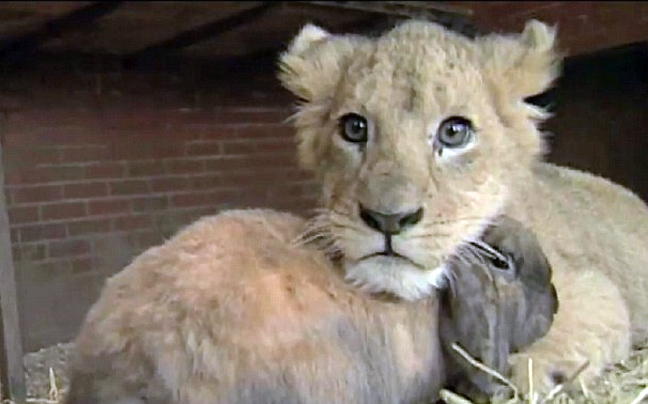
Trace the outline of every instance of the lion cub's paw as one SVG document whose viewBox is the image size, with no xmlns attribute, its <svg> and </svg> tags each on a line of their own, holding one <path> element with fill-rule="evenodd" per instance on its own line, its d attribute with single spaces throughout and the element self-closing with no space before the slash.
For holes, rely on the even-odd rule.
<svg viewBox="0 0 648 404">
<path fill-rule="evenodd" d="M 543 352 L 539 350 L 536 352 L 528 352 L 512 355 L 511 360 L 512 368 L 511 381 L 519 390 L 521 394 L 528 394 L 531 390 L 543 396 L 547 394 L 558 385 L 567 382 L 573 375 L 578 373 L 578 378 L 584 378 L 586 382 L 590 380 L 592 376 L 592 372 L 587 370 L 579 371 L 583 364 L 587 363 L 586 358 L 578 358 L 558 356 L 549 352 Z M 578 380 L 575 380 L 576 386 L 578 385 Z M 528 377 L 531 371 L 532 378 Z"/>
</svg>

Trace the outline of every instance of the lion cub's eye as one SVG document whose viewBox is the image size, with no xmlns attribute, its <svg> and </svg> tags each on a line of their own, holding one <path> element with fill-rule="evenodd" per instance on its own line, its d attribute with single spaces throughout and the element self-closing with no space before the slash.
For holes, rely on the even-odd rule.
<svg viewBox="0 0 648 404">
<path fill-rule="evenodd" d="M 368 139 L 368 123 L 366 119 L 360 115 L 355 113 L 348 113 L 340 118 L 339 124 L 341 136 L 348 142 L 357 143 L 365 143 Z"/>
<path fill-rule="evenodd" d="M 448 118 L 441 123 L 437 131 L 435 142 L 440 147 L 454 149 L 463 147 L 472 141 L 474 134 L 474 129 L 471 121 L 463 117 L 458 116 L 454 116 Z"/>
</svg>

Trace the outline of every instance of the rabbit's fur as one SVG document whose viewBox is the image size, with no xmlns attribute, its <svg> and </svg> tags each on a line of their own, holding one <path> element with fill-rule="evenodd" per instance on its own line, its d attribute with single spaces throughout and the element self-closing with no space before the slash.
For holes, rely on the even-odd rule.
<svg viewBox="0 0 648 404">
<path fill-rule="evenodd" d="M 553 284 L 551 267 L 534 234 L 515 220 L 502 215 L 478 240 L 465 244 L 448 263 L 448 287 L 441 292 L 439 328 L 443 350 L 446 357 L 446 383 L 449 388 L 471 398 L 473 402 L 491 398 L 501 386 L 493 377 L 475 367 L 451 347 L 455 342 L 483 364 L 505 376 L 510 372 L 509 356 L 546 335 L 559 306 L 555 288 Z"/>
<path fill-rule="evenodd" d="M 266 210 L 232 210 L 198 220 L 161 245 L 144 252 L 122 271 L 108 280 L 100 298 L 90 310 L 76 342 L 76 353 L 71 365 L 68 404 L 146 403 L 151 404 L 246 404 L 415 403 L 436 399 L 442 378 L 442 369 L 437 327 L 437 302 L 433 297 L 415 302 L 399 302 L 365 296 L 344 282 L 343 277 L 322 252 L 309 246 L 290 243 L 301 234 L 303 220 L 292 215 Z"/>
<path fill-rule="evenodd" d="M 71 368 L 68 404 L 149 403 L 153 404 L 252 403 L 413 403 L 437 399 L 447 365 L 451 376 L 476 380 L 483 391 L 490 391 L 489 382 L 441 351 L 437 329 L 438 307 L 436 296 L 413 303 L 366 296 L 344 283 L 342 275 L 321 251 L 308 245 L 292 243 L 301 235 L 305 221 L 293 215 L 267 210 L 232 210 L 198 220 L 162 245 L 148 250 L 120 273 L 109 279 L 98 302 L 91 309 L 76 342 L 76 353 Z M 459 294 L 449 296 L 448 316 L 442 316 L 442 329 L 446 329 L 446 345 L 457 340 L 473 354 L 482 355 L 487 344 L 473 339 L 478 335 L 505 350 L 532 340 L 504 333 L 489 332 L 494 327 L 510 330 L 489 318 L 484 322 L 480 312 L 468 312 L 463 301 L 491 306 L 498 315 L 512 317 L 519 323 L 525 323 L 537 313 L 524 311 L 524 302 L 508 312 L 492 293 L 492 284 L 474 285 L 485 280 L 480 266 L 493 266 L 487 261 L 469 264 L 460 259 L 449 261 L 452 290 Z M 519 227 L 509 225 L 487 231 L 484 241 L 511 258 L 515 276 L 496 274 L 498 288 L 509 287 L 519 294 L 503 301 L 506 306 L 531 300 L 541 305 L 551 272 L 537 245 L 527 241 L 529 236 Z M 475 287 L 482 295 L 462 296 L 464 286 Z M 486 363 L 492 364 L 503 358 L 487 352 Z M 530 335 L 535 339 L 545 330 L 545 322 Z M 491 257 L 480 250 L 476 256 Z"/>
</svg>

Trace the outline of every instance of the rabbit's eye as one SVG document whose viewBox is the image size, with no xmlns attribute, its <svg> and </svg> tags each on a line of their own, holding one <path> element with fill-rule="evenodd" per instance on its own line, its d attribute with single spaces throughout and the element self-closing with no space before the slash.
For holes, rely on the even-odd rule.
<svg viewBox="0 0 648 404">
<path fill-rule="evenodd" d="M 509 270 L 511 269 L 509 263 L 510 262 L 504 258 L 506 257 L 499 257 L 495 255 L 494 255 L 490 257 L 490 261 L 493 266 L 498 269 L 503 270 Z"/>
<path fill-rule="evenodd" d="M 473 242 L 472 245 L 474 247 L 484 256 L 486 261 L 496 269 L 503 271 L 507 271 L 512 269 L 511 262 L 508 256 L 500 251 L 496 248 L 488 244 L 481 242 Z"/>
</svg>

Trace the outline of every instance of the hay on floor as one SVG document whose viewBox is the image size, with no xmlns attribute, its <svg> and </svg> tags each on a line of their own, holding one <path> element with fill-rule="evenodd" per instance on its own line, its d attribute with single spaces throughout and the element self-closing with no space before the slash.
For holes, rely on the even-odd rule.
<svg viewBox="0 0 648 404">
<path fill-rule="evenodd" d="M 527 397 L 511 400 L 508 404 L 648 404 L 648 344 L 634 350 L 632 355 L 624 362 L 610 368 L 597 383 L 586 389 L 576 381 L 571 388 L 558 394 L 550 400 L 543 400 L 539 398 L 534 401 Z M 68 380 L 66 376 L 67 363 L 72 349 L 72 343 L 55 345 L 26 355 L 25 360 L 28 401 L 30 403 L 57 404 L 61 402 L 68 388 Z M 471 404 L 470 401 L 464 400 L 460 397 L 447 393 L 446 398 L 450 404 Z"/>
</svg>

